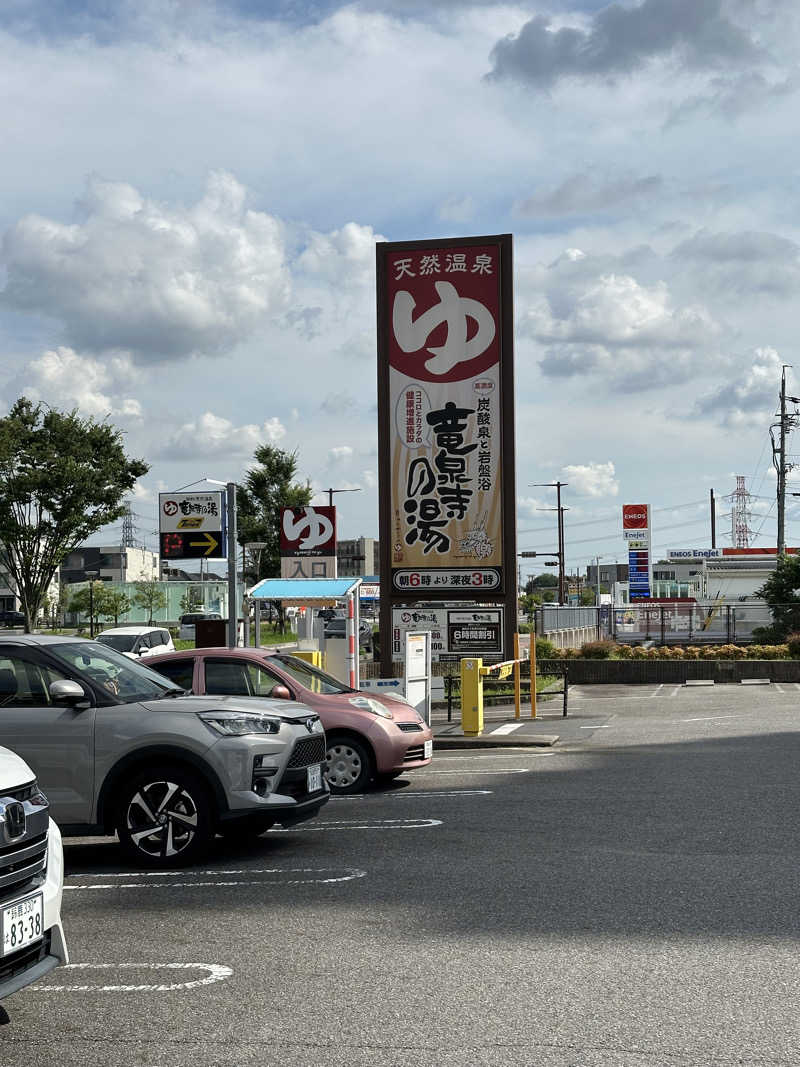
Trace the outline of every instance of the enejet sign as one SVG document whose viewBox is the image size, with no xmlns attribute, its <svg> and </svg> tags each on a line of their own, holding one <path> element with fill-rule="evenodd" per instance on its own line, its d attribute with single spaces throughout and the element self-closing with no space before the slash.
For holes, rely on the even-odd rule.
<svg viewBox="0 0 800 1067">
<path fill-rule="evenodd" d="M 406 603 L 444 598 L 507 604 L 506 618 L 515 619 L 516 563 L 514 472 L 512 247 L 510 235 L 449 240 L 377 244 L 377 256 L 381 601 L 387 615 L 381 626 L 390 626 L 390 601 Z"/>
</svg>

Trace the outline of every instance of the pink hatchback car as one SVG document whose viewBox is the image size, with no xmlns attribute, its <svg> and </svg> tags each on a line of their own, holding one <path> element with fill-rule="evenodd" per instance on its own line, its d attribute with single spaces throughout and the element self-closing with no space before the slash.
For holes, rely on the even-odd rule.
<svg viewBox="0 0 800 1067">
<path fill-rule="evenodd" d="M 319 714 L 325 730 L 327 747 L 325 777 L 333 794 L 348 794 L 364 791 L 372 781 L 386 782 L 408 771 L 427 765 L 432 757 L 433 737 L 431 729 L 404 699 L 389 693 L 378 696 L 352 689 L 301 659 L 286 653 L 252 649 L 202 648 L 148 657 L 147 666 L 197 695 L 228 695 L 282 698 L 306 704 Z"/>
</svg>

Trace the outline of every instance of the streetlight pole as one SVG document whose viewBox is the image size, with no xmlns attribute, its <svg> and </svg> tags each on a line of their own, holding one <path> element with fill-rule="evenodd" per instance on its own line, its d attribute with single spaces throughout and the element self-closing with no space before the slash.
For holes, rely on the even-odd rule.
<svg viewBox="0 0 800 1067">
<path fill-rule="evenodd" d="M 85 573 L 89 581 L 89 604 L 90 626 L 90 638 L 94 639 L 94 599 L 93 590 L 94 580 L 98 577 L 100 572 L 97 570 L 86 570 Z"/>
<path fill-rule="evenodd" d="M 557 490 L 557 505 L 556 509 L 540 509 L 543 510 L 557 510 L 558 514 L 558 540 L 559 562 L 559 603 L 564 604 L 565 570 L 565 559 L 564 561 L 565 550 L 563 512 L 568 509 L 561 506 L 561 488 L 570 484 L 557 481 L 553 483 L 532 483 L 531 487 L 555 487 Z"/>
</svg>

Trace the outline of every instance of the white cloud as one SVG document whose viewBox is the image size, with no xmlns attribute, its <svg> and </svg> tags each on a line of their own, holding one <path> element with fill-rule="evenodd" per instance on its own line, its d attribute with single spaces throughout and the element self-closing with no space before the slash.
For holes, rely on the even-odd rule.
<svg viewBox="0 0 800 1067">
<path fill-rule="evenodd" d="M 178 456 L 192 457 L 197 456 L 207 457 L 218 455 L 251 455 L 257 446 L 264 443 L 277 444 L 286 435 L 286 429 L 276 416 L 260 425 L 248 424 L 236 427 L 231 421 L 207 411 L 196 420 L 185 423 L 170 437 L 162 454 L 171 458 Z"/>
<path fill-rule="evenodd" d="M 520 332 L 533 338 L 546 350 L 540 366 L 546 376 L 563 377 L 594 372 L 624 390 L 647 389 L 667 381 L 681 381 L 689 375 L 700 356 L 708 370 L 716 357 L 716 347 L 721 328 L 707 309 L 698 303 L 677 306 L 666 282 L 643 284 L 630 274 L 616 273 L 592 274 L 592 263 L 573 249 L 537 275 L 542 287 L 532 294 L 526 311 L 519 320 Z"/>
<path fill-rule="evenodd" d="M 354 454 L 354 449 L 349 446 L 337 446 L 329 449 L 328 454 L 329 462 L 331 465 L 343 463 L 352 458 Z"/>
<path fill-rule="evenodd" d="M 562 468 L 571 489 L 579 495 L 597 498 L 614 497 L 618 495 L 619 486 L 615 476 L 615 467 L 612 461 L 604 463 L 593 462 L 582 465 L 569 465 Z"/>
<path fill-rule="evenodd" d="M 350 222 L 340 229 L 326 233 L 312 233 L 305 248 L 298 258 L 298 266 L 302 271 L 332 283 L 337 287 L 350 288 L 374 283 L 375 263 L 375 243 L 386 239 L 373 231 L 372 227 Z"/>
<path fill-rule="evenodd" d="M 441 220 L 447 222 L 463 223 L 471 220 L 475 214 L 476 206 L 474 198 L 468 195 L 450 197 L 440 206 L 438 214 Z"/>
<path fill-rule="evenodd" d="M 289 276 L 284 260 L 282 225 L 273 217 L 247 209 L 245 189 L 230 173 L 211 173 L 203 198 L 191 208 L 169 208 L 143 197 L 131 184 L 90 178 L 81 206 L 86 220 L 69 225 L 37 215 L 27 215 L 5 233 L 2 253 L 9 277 L 0 304 L 9 308 L 46 315 L 61 321 L 67 341 L 76 348 L 94 351 L 123 348 L 145 363 L 203 353 L 228 352 L 250 334 L 267 313 L 285 309 L 289 294 Z"/>
<path fill-rule="evenodd" d="M 782 359 L 777 351 L 769 346 L 755 349 L 753 360 L 748 370 L 742 372 L 739 381 L 729 382 L 700 397 L 695 405 L 694 414 L 711 417 L 716 421 L 732 428 L 746 428 L 759 426 L 765 430 L 778 404 Z"/>
<path fill-rule="evenodd" d="M 128 356 L 124 354 L 96 358 L 79 354 L 65 346 L 44 352 L 39 358 L 32 360 L 21 379 L 21 392 L 35 400 L 41 400 L 61 409 L 76 407 L 82 414 L 98 418 L 113 416 L 141 420 L 143 413 L 139 401 L 125 394 L 139 377 Z"/>
</svg>

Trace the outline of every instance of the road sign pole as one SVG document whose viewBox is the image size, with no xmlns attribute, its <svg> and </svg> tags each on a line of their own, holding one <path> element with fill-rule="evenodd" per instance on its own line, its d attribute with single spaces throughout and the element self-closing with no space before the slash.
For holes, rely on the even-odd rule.
<svg viewBox="0 0 800 1067">
<path fill-rule="evenodd" d="M 228 567 L 228 647 L 236 648 L 238 639 L 238 603 L 237 580 L 237 529 L 236 506 L 236 482 L 229 482 L 226 486 L 227 508 L 227 545 Z"/>
</svg>

